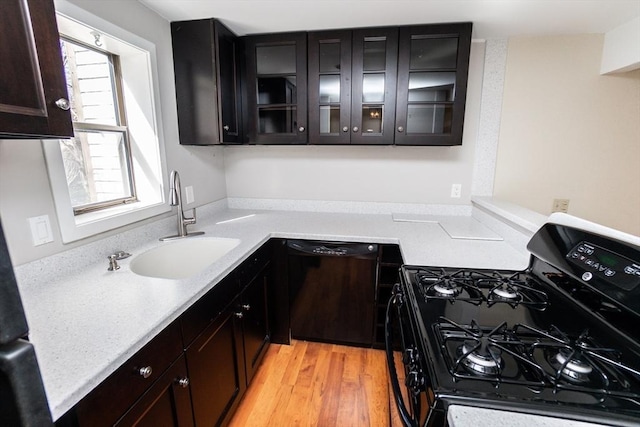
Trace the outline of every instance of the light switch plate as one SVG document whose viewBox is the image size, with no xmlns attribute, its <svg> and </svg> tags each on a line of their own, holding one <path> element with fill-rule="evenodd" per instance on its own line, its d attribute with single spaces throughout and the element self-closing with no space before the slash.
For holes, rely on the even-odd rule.
<svg viewBox="0 0 640 427">
<path fill-rule="evenodd" d="M 50 221 L 48 215 L 41 216 L 28 218 L 31 230 L 33 245 L 36 246 L 42 245 L 53 241 L 53 234 L 51 228 Z"/>
<path fill-rule="evenodd" d="M 187 186 L 185 187 L 186 203 L 189 204 L 194 202 L 194 194 L 193 187 L 191 186 Z"/>
</svg>

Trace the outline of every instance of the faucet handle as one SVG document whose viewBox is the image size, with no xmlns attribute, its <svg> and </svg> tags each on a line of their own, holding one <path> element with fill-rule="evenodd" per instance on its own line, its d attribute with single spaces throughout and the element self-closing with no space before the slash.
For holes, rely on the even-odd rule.
<svg viewBox="0 0 640 427">
<path fill-rule="evenodd" d="M 108 271 L 114 271 L 120 269 L 120 267 L 117 262 L 117 258 L 118 259 L 116 254 L 108 255 L 109 263 Z"/>
<path fill-rule="evenodd" d="M 190 218 L 185 217 L 184 220 L 184 224 L 186 225 L 190 225 L 195 224 L 197 220 L 196 215 L 196 210 L 195 206 L 192 210 L 193 214 L 194 215 Z"/>
<path fill-rule="evenodd" d="M 117 260 L 120 260 L 125 259 L 131 256 L 132 254 L 122 250 L 118 250 L 120 251 L 117 251 L 113 254 L 115 255 Z"/>
</svg>

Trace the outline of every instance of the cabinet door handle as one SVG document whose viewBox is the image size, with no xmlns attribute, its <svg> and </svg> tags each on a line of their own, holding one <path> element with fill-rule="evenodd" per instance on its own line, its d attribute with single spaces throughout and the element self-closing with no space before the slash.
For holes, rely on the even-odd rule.
<svg viewBox="0 0 640 427">
<path fill-rule="evenodd" d="M 249 311 L 251 308 L 252 307 L 248 304 L 244 304 L 243 306 L 242 304 L 242 308 L 246 311 Z"/>
<path fill-rule="evenodd" d="M 224 131 L 229 131 L 230 127 L 228 125 L 224 125 L 223 128 Z"/>
<path fill-rule="evenodd" d="M 356 127 L 352 127 L 354 128 L 352 129 L 354 133 L 355 133 L 359 131 L 359 127 L 355 126 Z"/>
<path fill-rule="evenodd" d="M 305 132 L 306 128 L 304 126 L 300 126 L 298 129 L 299 132 L 301 133 Z"/>
<path fill-rule="evenodd" d="M 147 366 L 139 368 L 138 374 L 144 378 L 149 378 L 152 374 L 153 371 L 151 366 Z"/>
<path fill-rule="evenodd" d="M 63 98 L 59 98 L 59 99 L 55 101 L 55 105 L 60 109 L 66 111 L 68 111 L 69 110 L 71 106 L 69 101 L 67 99 Z"/>
<path fill-rule="evenodd" d="M 244 315 L 242 312 L 236 312 L 235 314 L 236 318 L 241 319 L 245 316 Z"/>
<path fill-rule="evenodd" d="M 182 377 L 184 378 L 178 378 L 175 380 L 176 384 L 183 388 L 187 388 L 189 386 L 190 382 L 188 378 L 186 377 Z"/>
<path fill-rule="evenodd" d="M 400 134 L 401 133 L 404 131 L 404 127 L 400 126 L 398 126 L 397 130 Z"/>
<path fill-rule="evenodd" d="M 342 129 L 343 132 L 348 132 L 349 129 L 348 126 L 344 126 Z"/>
</svg>

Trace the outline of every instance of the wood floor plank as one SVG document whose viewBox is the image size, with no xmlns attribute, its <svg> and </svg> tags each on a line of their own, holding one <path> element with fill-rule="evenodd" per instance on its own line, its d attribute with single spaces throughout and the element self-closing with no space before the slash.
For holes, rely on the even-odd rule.
<svg viewBox="0 0 640 427">
<path fill-rule="evenodd" d="M 320 411 L 318 419 L 318 424 L 324 426 L 335 426 L 338 420 L 337 417 L 341 399 L 350 400 L 348 396 L 341 395 L 340 391 L 343 378 L 345 359 L 345 353 L 332 351 L 329 355 L 329 369 L 324 384 Z"/>
<path fill-rule="evenodd" d="M 364 426 L 384 427 L 389 425 L 390 409 L 389 386 L 384 351 L 294 340 L 290 346 L 272 344 L 230 424 L 231 427 L 254 426 L 258 427 L 293 426 L 297 427 Z"/>
</svg>

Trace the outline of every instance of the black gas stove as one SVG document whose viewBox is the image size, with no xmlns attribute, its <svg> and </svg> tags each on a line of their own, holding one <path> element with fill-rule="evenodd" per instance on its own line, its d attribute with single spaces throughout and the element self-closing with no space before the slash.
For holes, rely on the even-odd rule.
<svg viewBox="0 0 640 427">
<path fill-rule="evenodd" d="M 532 254 L 530 265 L 525 271 L 483 270 L 412 266 L 403 267 L 387 313 L 387 350 L 397 402 L 406 425 L 417 426 L 446 426 L 446 408 L 452 404 L 486 407 L 614 425 L 640 425 L 640 247 L 580 229 L 556 224 L 545 224 L 527 245 Z M 393 335 L 403 360 L 405 387 L 399 386 L 397 369 L 393 369 Z"/>
</svg>

